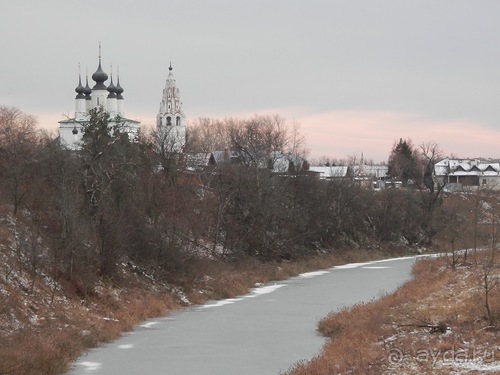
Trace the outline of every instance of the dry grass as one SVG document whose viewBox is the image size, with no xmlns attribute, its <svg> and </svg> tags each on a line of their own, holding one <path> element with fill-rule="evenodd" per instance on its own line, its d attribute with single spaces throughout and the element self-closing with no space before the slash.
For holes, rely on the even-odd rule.
<svg viewBox="0 0 500 375">
<path fill-rule="evenodd" d="M 104 288 L 98 295 L 82 303 L 78 301 L 71 301 L 61 298 L 52 304 L 36 303 L 37 295 L 32 296 L 36 315 L 28 314 L 21 316 L 19 311 L 11 311 L 22 318 L 17 321 L 20 325 L 11 332 L 5 324 L 0 335 L 0 374 L 34 375 L 39 374 L 60 374 L 66 371 L 69 363 L 86 350 L 97 345 L 117 338 L 122 332 L 130 330 L 140 321 L 151 317 L 165 314 L 178 306 L 170 296 L 141 290 L 131 290 L 123 291 L 124 295 L 116 296 L 111 288 Z"/>
<path fill-rule="evenodd" d="M 498 328 L 488 327 L 484 302 L 484 292 L 481 287 L 482 267 L 462 266 L 455 271 L 450 269 L 445 258 L 418 261 L 413 268 L 414 278 L 394 293 L 374 302 L 359 305 L 333 313 L 319 322 L 318 330 L 330 339 L 319 356 L 308 363 L 298 363 L 288 371 L 287 375 L 366 374 L 384 373 L 389 374 L 416 374 L 463 373 L 458 367 L 467 361 L 480 359 L 485 367 L 471 368 L 469 373 L 483 373 L 489 369 L 500 372 L 500 364 L 496 361 L 496 367 L 492 367 L 495 359 L 500 360 L 500 349 L 498 345 Z M 497 325 L 500 320 L 500 285 L 490 295 L 492 310 L 496 313 Z M 418 326 L 427 324 L 436 325 L 441 324 L 449 329 L 445 333 L 430 333 L 430 328 Z"/>
</svg>

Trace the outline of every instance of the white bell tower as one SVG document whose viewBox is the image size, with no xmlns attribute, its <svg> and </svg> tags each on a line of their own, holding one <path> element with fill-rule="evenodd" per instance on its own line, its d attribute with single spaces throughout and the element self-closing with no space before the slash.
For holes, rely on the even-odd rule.
<svg viewBox="0 0 500 375">
<path fill-rule="evenodd" d="M 172 66 L 170 63 L 169 72 L 160 105 L 160 109 L 157 118 L 157 130 L 161 138 L 163 145 L 168 152 L 180 153 L 184 149 L 186 132 L 185 115 L 182 109 L 182 103 L 180 100 L 179 89 L 177 88 L 175 79 L 172 72 Z"/>
</svg>

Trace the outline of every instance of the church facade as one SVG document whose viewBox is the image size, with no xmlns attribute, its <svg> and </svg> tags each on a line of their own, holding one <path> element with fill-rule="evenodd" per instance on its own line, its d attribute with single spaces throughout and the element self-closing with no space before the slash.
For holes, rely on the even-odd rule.
<svg viewBox="0 0 500 375">
<path fill-rule="evenodd" d="M 75 112 L 74 117 L 59 121 L 59 132 L 61 144 L 68 149 L 79 149 L 81 145 L 84 129 L 90 118 L 89 111 L 101 107 L 110 114 L 110 126 L 120 124 L 131 139 L 135 138 L 139 129 L 140 122 L 126 118 L 124 114 L 124 99 L 123 95 L 124 90 L 120 84 L 120 77 L 117 76 L 116 85 L 114 84 L 112 74 L 109 85 L 105 85 L 109 75 L 103 71 L 101 64 L 101 57 L 99 52 L 99 61 L 97 71 L 92 75 L 92 79 L 95 83 L 91 89 L 87 78 L 84 86 L 83 86 L 80 74 L 78 84 L 75 90 L 77 94 L 75 98 Z"/>
</svg>

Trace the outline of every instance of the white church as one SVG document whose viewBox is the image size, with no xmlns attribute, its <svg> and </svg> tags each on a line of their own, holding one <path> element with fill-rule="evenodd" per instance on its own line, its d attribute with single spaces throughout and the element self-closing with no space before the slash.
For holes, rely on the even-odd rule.
<svg viewBox="0 0 500 375">
<path fill-rule="evenodd" d="M 83 136 L 84 126 L 88 123 L 90 116 L 90 110 L 101 107 L 109 113 L 111 127 L 120 122 L 131 139 L 136 138 L 140 126 L 140 122 L 126 118 L 124 112 L 124 99 L 122 94 L 125 90 L 121 87 L 119 74 L 115 86 L 112 74 L 109 85 L 105 85 L 109 77 L 103 70 L 101 64 L 101 54 L 99 50 L 99 61 L 97 70 L 92 76 L 95 85 L 90 89 L 87 76 L 85 88 L 79 75 L 78 85 L 75 90 L 77 94 L 75 98 L 75 112 L 74 117 L 59 121 L 59 132 L 61 144 L 69 149 L 76 150 L 80 148 Z M 157 130 L 170 152 L 180 153 L 184 149 L 186 133 L 186 117 L 183 111 L 178 89 L 172 71 L 172 67 L 170 63 L 169 72 L 163 94 L 157 119 Z"/>
</svg>

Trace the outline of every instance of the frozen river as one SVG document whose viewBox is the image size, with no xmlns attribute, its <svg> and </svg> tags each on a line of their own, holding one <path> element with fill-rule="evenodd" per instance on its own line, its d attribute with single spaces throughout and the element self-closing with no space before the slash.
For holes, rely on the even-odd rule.
<svg viewBox="0 0 500 375">
<path fill-rule="evenodd" d="M 239 298 L 211 302 L 202 306 L 195 306 L 188 310 L 144 322 L 118 340 L 92 350 L 76 361 L 70 374 L 147 375 L 277 375 L 299 360 L 309 359 L 318 354 L 325 341 L 316 331 L 317 322 L 331 311 L 359 302 L 371 300 L 395 289 L 409 278 L 414 257 L 364 263 L 350 264 L 321 271 L 303 274 L 285 281 L 260 287 Z"/>
</svg>

